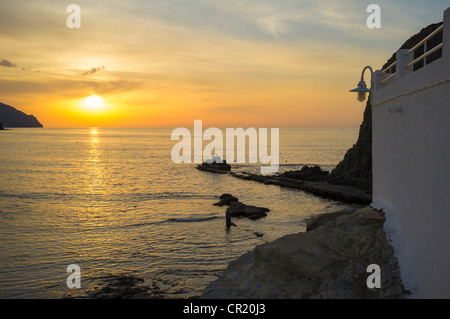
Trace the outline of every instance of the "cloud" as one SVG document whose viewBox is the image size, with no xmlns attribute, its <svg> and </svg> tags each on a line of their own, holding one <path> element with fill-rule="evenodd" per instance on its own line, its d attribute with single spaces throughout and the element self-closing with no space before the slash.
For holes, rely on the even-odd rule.
<svg viewBox="0 0 450 319">
<path fill-rule="evenodd" d="M 93 74 L 94 74 L 105 69 L 105 67 L 103 66 L 99 67 L 95 67 L 82 73 L 82 76 L 87 76 Z"/>
<path fill-rule="evenodd" d="M 0 62 L 0 66 L 12 68 L 17 68 L 17 65 L 13 63 L 8 60 L 4 59 L 3 58 Z"/>
<path fill-rule="evenodd" d="M 20 67 L 16 64 L 6 59 L 2 59 L 1 61 L 0 59 L 0 66 L 1 66 L 14 69 L 20 69 L 24 71 L 40 72 L 39 70 L 29 69 L 31 68 L 25 67 Z"/>
</svg>

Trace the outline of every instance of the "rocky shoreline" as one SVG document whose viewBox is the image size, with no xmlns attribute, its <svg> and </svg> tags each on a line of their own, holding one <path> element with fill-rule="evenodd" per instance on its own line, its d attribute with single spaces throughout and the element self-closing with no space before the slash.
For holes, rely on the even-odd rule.
<svg viewBox="0 0 450 319">
<path fill-rule="evenodd" d="M 205 299 L 291 299 L 324 298 L 343 299 L 406 298 L 409 294 L 402 284 L 397 260 L 383 229 L 384 213 L 367 206 L 357 210 L 346 210 L 320 215 L 308 221 L 306 232 L 284 236 L 272 242 L 258 246 L 230 263 L 225 271 L 218 279 L 207 286 L 200 298 Z M 381 288 L 370 288 L 366 285 L 369 274 L 366 267 L 373 264 L 379 265 L 381 272 Z"/>
</svg>

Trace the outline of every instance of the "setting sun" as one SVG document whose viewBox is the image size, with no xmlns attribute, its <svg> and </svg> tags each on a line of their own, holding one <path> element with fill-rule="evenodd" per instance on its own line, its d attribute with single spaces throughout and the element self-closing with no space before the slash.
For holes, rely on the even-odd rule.
<svg viewBox="0 0 450 319">
<path fill-rule="evenodd" d="M 101 97 L 96 95 L 91 95 L 83 100 L 83 106 L 87 107 L 88 108 L 98 108 L 102 106 L 104 101 L 105 100 Z"/>
</svg>

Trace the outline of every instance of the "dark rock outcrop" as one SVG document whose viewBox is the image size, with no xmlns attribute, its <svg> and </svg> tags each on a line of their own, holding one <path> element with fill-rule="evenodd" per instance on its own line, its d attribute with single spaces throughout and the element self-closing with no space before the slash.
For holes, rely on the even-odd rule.
<svg viewBox="0 0 450 319">
<path fill-rule="evenodd" d="M 44 127 L 33 115 L 28 115 L 20 111 L 9 105 L 0 102 L 0 120 L 4 127 Z"/>
<path fill-rule="evenodd" d="M 372 108 L 369 96 L 364 113 L 362 125 L 361 123 L 357 142 L 346 153 L 343 160 L 331 172 L 327 180 L 330 183 L 340 185 L 351 186 L 359 188 L 372 193 Z"/>
<path fill-rule="evenodd" d="M 1 122 L 0 124 L 0 130 L 4 130 L 4 128 Z"/>
<path fill-rule="evenodd" d="M 307 181 L 325 181 L 330 173 L 328 171 L 324 171 L 318 166 L 308 167 L 310 166 L 304 165 L 301 170 L 291 171 L 289 171 L 285 172 L 280 175 L 282 177 L 300 180 Z"/>
</svg>

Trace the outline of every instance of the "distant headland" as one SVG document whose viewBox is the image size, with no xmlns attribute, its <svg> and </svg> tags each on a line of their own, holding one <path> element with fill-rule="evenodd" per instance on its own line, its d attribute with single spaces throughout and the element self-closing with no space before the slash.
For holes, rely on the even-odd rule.
<svg viewBox="0 0 450 319">
<path fill-rule="evenodd" d="M 0 130 L 7 127 L 43 127 L 43 125 L 39 122 L 35 116 L 26 114 L 9 105 L 0 102 Z"/>
</svg>

